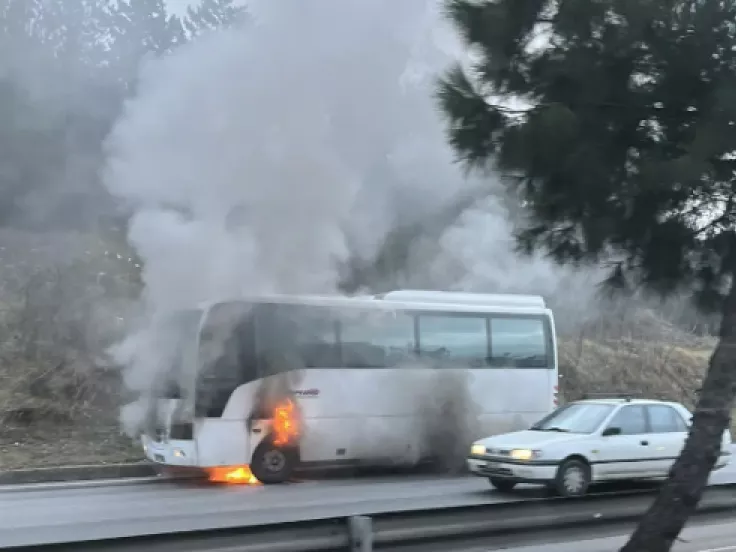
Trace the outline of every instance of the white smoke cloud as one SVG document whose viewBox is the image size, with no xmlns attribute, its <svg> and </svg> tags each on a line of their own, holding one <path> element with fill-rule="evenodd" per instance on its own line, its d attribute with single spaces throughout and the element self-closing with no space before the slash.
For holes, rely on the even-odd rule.
<svg viewBox="0 0 736 552">
<path fill-rule="evenodd" d="M 593 301 L 597 283 L 602 277 L 598 271 L 590 269 L 583 271 L 558 265 L 539 253 L 529 256 L 514 254 L 515 244 L 506 212 L 501 204 L 494 198 L 489 198 L 478 203 L 464 212 L 455 223 L 442 234 L 438 246 L 441 252 L 433 258 L 430 271 L 435 279 L 456 290 L 513 293 L 533 293 L 562 300 L 564 296 L 575 296 L 574 302 L 584 309 L 593 309 L 588 301 Z"/>
<path fill-rule="evenodd" d="M 112 194 L 127 201 L 135 209 L 128 238 L 144 260 L 145 303 L 150 315 L 193 306 L 199 302 L 248 293 L 280 292 L 289 293 L 336 292 L 342 264 L 352 256 L 369 257 L 396 224 L 410 222 L 445 205 L 475 183 L 462 177 L 447 143 L 433 97 L 436 76 L 463 53 L 453 31 L 443 21 L 438 3 L 431 0 L 320 0 L 316 2 L 259 1 L 249 4 L 252 20 L 248 26 L 205 35 L 165 58 L 149 62 L 141 72 L 140 87 L 108 138 L 105 184 Z M 518 282 L 518 272 L 554 274 L 549 262 L 517 260 L 508 243 L 509 228 L 502 212 L 484 206 L 462 219 L 440 239 L 441 253 L 430 267 L 434 284 L 478 290 Z M 143 390 L 152 378 L 150 363 L 128 353 L 135 343 L 143 350 L 140 332 L 122 346 L 135 389 Z M 131 429 L 141 422 L 132 409 L 125 424 Z M 428 266 L 422 260 L 416 271 L 425 276 Z"/>
</svg>

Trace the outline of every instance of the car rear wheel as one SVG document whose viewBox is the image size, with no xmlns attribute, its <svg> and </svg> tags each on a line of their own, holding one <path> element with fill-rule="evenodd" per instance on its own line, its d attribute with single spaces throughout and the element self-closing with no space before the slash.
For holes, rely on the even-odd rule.
<svg viewBox="0 0 736 552">
<path fill-rule="evenodd" d="M 489 480 L 492 486 L 496 488 L 498 491 L 506 493 L 507 492 L 511 492 L 514 488 L 516 486 L 516 482 L 492 477 Z"/>
<path fill-rule="evenodd" d="M 571 458 L 563 462 L 558 469 L 555 480 L 555 489 L 558 494 L 564 497 L 571 497 L 582 496 L 586 494 L 590 484 L 591 474 L 590 467 L 582 460 L 575 458 Z"/>
</svg>

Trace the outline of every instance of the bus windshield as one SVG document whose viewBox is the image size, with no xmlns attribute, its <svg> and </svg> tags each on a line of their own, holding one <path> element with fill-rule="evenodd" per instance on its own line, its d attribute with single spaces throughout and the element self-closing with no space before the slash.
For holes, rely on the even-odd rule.
<svg viewBox="0 0 736 552">
<path fill-rule="evenodd" d="M 181 398 L 184 393 L 184 389 L 189 387 L 187 383 L 196 370 L 196 366 L 194 362 L 199 324 L 203 312 L 199 310 L 184 310 L 167 317 L 157 328 L 153 345 L 156 349 L 156 356 L 158 360 L 158 376 L 154 389 L 155 394 L 162 398 Z"/>
</svg>

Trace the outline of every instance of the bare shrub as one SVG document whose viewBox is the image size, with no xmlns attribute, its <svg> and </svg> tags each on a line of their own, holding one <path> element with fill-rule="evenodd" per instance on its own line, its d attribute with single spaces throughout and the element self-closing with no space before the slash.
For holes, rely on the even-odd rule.
<svg viewBox="0 0 736 552">
<path fill-rule="evenodd" d="M 47 236 L 4 235 L 1 241 L 3 275 L 0 284 L 0 329 L 4 338 L 0 343 L 0 431 L 7 432 L 18 426 L 28 426 L 41 423 L 61 424 L 109 415 L 112 420 L 116 418 L 119 399 L 120 377 L 116 370 L 109 369 L 102 350 L 114 340 L 118 322 L 115 299 L 120 295 L 116 280 L 110 276 L 109 260 L 93 251 L 81 240 L 62 241 L 64 249 L 55 257 L 36 245 L 54 244 L 53 239 Z"/>
<path fill-rule="evenodd" d="M 715 344 L 714 340 L 687 332 L 667 322 L 651 310 L 629 306 L 614 310 L 580 325 L 577 334 L 569 332 L 559 338 L 559 363 L 561 379 L 561 392 L 564 399 L 574 400 L 589 392 L 638 392 L 647 396 L 680 401 L 692 407 L 696 392 L 707 368 L 708 359 Z"/>
</svg>

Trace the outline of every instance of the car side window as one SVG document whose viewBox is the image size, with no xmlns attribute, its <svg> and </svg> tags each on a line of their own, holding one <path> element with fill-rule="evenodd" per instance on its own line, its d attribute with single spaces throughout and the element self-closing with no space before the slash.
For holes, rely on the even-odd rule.
<svg viewBox="0 0 736 552">
<path fill-rule="evenodd" d="M 678 412 L 675 412 L 675 416 L 676 424 L 678 428 L 677 432 L 689 432 L 689 428 L 688 423 L 684 417 Z"/>
<path fill-rule="evenodd" d="M 687 427 L 681 415 L 672 407 L 665 405 L 652 405 L 647 407 L 649 415 L 651 433 L 662 433 L 687 432 Z"/>
<path fill-rule="evenodd" d="M 621 429 L 621 435 L 634 435 L 646 433 L 647 427 L 645 411 L 644 406 L 638 406 L 633 405 L 622 407 L 614 416 L 608 427 L 616 427 Z"/>
</svg>

